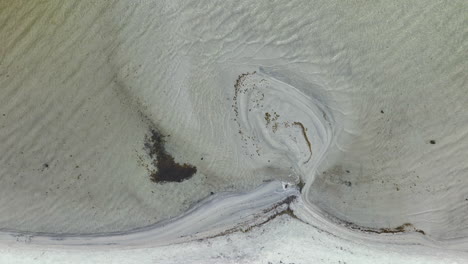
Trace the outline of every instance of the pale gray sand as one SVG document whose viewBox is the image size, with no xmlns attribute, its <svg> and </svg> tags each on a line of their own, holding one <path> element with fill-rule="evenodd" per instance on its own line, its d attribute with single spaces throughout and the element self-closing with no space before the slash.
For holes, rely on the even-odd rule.
<svg viewBox="0 0 468 264">
<path fill-rule="evenodd" d="M 241 263 L 324 263 L 397 264 L 428 264 L 451 263 L 464 264 L 468 258 L 467 253 L 456 252 L 444 249 L 430 248 L 417 245 L 380 245 L 376 243 L 366 244 L 359 240 L 349 240 L 340 238 L 316 228 L 285 216 L 281 216 L 275 219 L 268 225 L 255 228 L 250 233 L 236 233 L 211 239 L 162 247 L 154 247 L 150 244 L 141 248 L 130 248 L 123 250 L 119 248 L 91 248 L 87 247 L 63 248 L 55 250 L 30 246 L 15 247 L 10 249 L 0 248 L 0 261 L 7 263 L 83 263 L 125 263 L 129 264 L 154 263 L 192 263 L 196 264 Z"/>
<path fill-rule="evenodd" d="M 334 35 L 333 45 L 339 47 L 334 58 L 339 66 L 335 65 L 334 78 L 340 82 L 331 92 L 337 100 L 335 106 L 343 129 L 337 132 L 337 143 L 331 146 L 329 159 L 323 163 L 315 181 L 308 192 L 309 199 L 337 217 L 366 227 L 391 228 L 410 223 L 435 239 L 445 240 L 466 238 L 468 234 L 468 123 L 467 49 L 468 45 L 467 5 L 460 2 L 412 2 L 393 2 L 370 13 L 371 5 L 365 7 L 340 5 L 335 12 L 341 17 L 332 23 Z"/>
<path fill-rule="evenodd" d="M 468 233 L 467 196 L 468 97 L 466 85 L 467 59 L 467 7 L 463 1 L 393 1 L 379 3 L 353 2 L 292 1 L 272 4 L 266 1 L 240 3 L 150 2 L 111 1 L 95 3 L 52 1 L 41 2 L 3 1 L 0 5 L 0 138 L 1 228 L 45 232 L 87 233 L 130 230 L 178 215 L 200 199 L 222 191 L 247 191 L 270 179 L 297 182 L 300 177 L 306 184 L 303 194 L 305 208 L 322 208 L 324 213 L 366 228 L 395 228 L 407 222 L 424 232 L 426 238 L 463 244 Z M 197 166 L 197 174 L 182 183 L 157 184 L 150 181 L 151 160 L 144 149 L 145 139 L 153 126 L 168 136 L 166 148 L 178 162 Z M 236 82 L 241 74 L 255 72 L 254 76 L 246 82 L 241 118 L 237 117 L 233 108 Z M 286 126 L 297 121 L 303 123 L 312 142 L 311 158 L 300 126 Z M 267 122 L 264 113 L 278 114 L 279 131 Z M 251 91 L 266 91 L 265 104 L 251 105 L 260 94 Z M 268 84 L 260 87 L 263 78 Z"/>
</svg>

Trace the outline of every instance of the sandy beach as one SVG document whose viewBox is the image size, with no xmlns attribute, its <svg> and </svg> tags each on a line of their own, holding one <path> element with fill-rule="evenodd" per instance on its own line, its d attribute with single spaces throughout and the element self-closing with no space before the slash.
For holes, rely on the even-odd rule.
<svg viewBox="0 0 468 264">
<path fill-rule="evenodd" d="M 462 1 L 286 1 L 148 1 L 136 2 L 120 0 L 95 2 L 50 0 L 46 1 L 0 1 L 0 213 L 0 241 L 7 246 L 15 241 L 26 246 L 2 251 L 9 258 L 49 247 L 95 246 L 172 248 L 163 254 L 165 263 L 178 263 L 175 255 L 179 247 L 202 251 L 201 255 L 189 254 L 193 263 L 259 263 L 294 262 L 294 256 L 273 259 L 271 251 L 291 252 L 308 247 L 317 238 L 316 251 L 331 244 L 347 248 L 340 263 L 391 263 L 392 255 L 402 255 L 401 263 L 461 263 L 468 258 L 468 171 L 467 4 Z M 322 263 L 336 263 L 337 258 L 312 252 L 296 254 L 296 263 L 309 259 Z M 280 236 L 303 241 L 287 249 L 267 244 Z M 262 259 L 255 258 L 255 243 L 269 248 Z M 239 247 L 233 255 L 231 241 L 245 241 L 247 247 Z M 200 249 L 215 242 L 220 244 L 211 252 Z M 94 261 L 107 254 L 96 249 Z M 135 249 L 135 256 L 149 253 Z M 226 259 L 214 261 L 225 251 Z M 58 255 L 79 254 L 64 251 Z"/>
</svg>

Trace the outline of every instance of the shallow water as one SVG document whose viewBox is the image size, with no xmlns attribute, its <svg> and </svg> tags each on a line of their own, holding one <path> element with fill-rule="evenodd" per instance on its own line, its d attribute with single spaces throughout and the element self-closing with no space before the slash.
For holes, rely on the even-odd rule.
<svg viewBox="0 0 468 264">
<path fill-rule="evenodd" d="M 461 1 L 394 1 L 382 3 L 353 2 L 347 3 L 296 1 L 277 3 L 262 1 L 247 3 L 202 3 L 190 1 L 149 1 L 138 3 L 119 1 L 92 3 L 50 0 L 41 2 L 1 1 L 0 6 L 0 182 L 0 230 L 48 233 L 30 241 L 50 243 L 49 234 L 99 234 L 96 244 L 116 243 L 144 244 L 143 233 L 170 223 L 174 230 L 151 242 L 171 241 L 182 234 L 189 237 L 198 231 L 210 237 L 240 224 L 252 225 L 269 218 L 248 218 L 274 206 L 288 195 L 301 193 L 294 206 L 281 207 L 273 213 L 291 209 L 300 220 L 345 236 L 381 237 L 378 233 L 405 233 L 395 239 L 384 236 L 383 242 L 400 243 L 416 240 L 418 244 L 466 250 L 468 230 L 467 197 L 468 95 L 466 86 L 467 54 L 466 5 Z M 163 160 L 169 161 L 164 169 L 180 172 L 182 167 L 190 168 L 190 175 L 171 180 L 157 175 Z M 203 211 L 210 212 L 211 218 L 189 231 L 191 217 L 184 217 L 188 210 L 203 219 Z M 164 139 L 160 143 L 148 142 L 155 130 Z M 209 224 L 218 221 L 220 225 L 209 233 Z M 109 239 L 109 232 L 118 232 L 122 237 Z"/>
</svg>

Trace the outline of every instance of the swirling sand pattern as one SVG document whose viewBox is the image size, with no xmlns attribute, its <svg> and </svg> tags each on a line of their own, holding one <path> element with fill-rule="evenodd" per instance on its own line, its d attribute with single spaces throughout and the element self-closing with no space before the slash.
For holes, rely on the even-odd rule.
<svg viewBox="0 0 468 264">
<path fill-rule="evenodd" d="M 331 125 L 327 118 L 325 110 L 320 102 L 306 95 L 294 87 L 259 71 L 239 75 L 234 86 L 235 92 L 233 99 L 233 109 L 235 113 L 235 120 L 239 128 L 239 136 L 246 154 L 255 159 L 257 164 L 263 164 L 267 167 L 270 163 L 279 168 L 290 168 L 292 172 L 291 179 L 297 183 L 312 182 L 316 166 L 323 157 L 332 137 Z"/>
</svg>

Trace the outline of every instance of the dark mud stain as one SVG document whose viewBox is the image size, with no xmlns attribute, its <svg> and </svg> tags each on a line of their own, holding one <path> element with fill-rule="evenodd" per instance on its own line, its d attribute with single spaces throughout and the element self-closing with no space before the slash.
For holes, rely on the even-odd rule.
<svg viewBox="0 0 468 264">
<path fill-rule="evenodd" d="M 349 222 L 345 222 L 345 226 L 346 226 L 352 229 L 356 229 L 365 232 L 381 234 L 393 234 L 400 233 L 417 232 L 422 234 L 425 235 L 425 231 L 416 228 L 410 223 L 405 223 L 397 227 L 393 228 L 368 228 L 360 226 L 357 225 Z"/>
<path fill-rule="evenodd" d="M 232 106 L 236 116 L 237 117 L 239 116 L 239 112 L 237 99 L 239 94 L 240 93 L 244 93 L 248 90 L 243 88 L 244 84 L 243 83 L 248 76 L 251 75 L 253 75 L 257 72 L 255 71 L 251 72 L 253 73 L 246 73 L 240 74 L 236 80 L 235 85 L 234 83 L 235 93 L 233 99 L 233 104 Z"/>
<path fill-rule="evenodd" d="M 293 125 L 298 126 L 302 129 L 302 132 L 305 139 L 307 143 L 310 153 L 310 154 L 309 158 L 307 162 L 311 159 L 312 155 L 312 149 L 311 144 L 307 136 L 307 130 L 304 125 L 300 122 L 293 122 Z"/>
<path fill-rule="evenodd" d="M 305 184 L 301 178 L 299 182 L 297 185 L 299 189 L 299 190 L 301 193 L 303 189 L 305 185 Z"/>
<path fill-rule="evenodd" d="M 267 127 L 269 125 L 271 121 L 271 117 L 270 113 L 266 112 L 265 115 L 265 117 L 264 117 L 267 123 L 266 122 Z"/>
<path fill-rule="evenodd" d="M 153 160 L 153 164 L 157 169 L 157 171 L 152 171 L 150 177 L 153 182 L 161 183 L 170 182 L 181 182 L 190 178 L 197 172 L 197 168 L 187 163 L 181 164 L 175 162 L 173 157 L 165 150 L 165 143 L 164 136 L 160 134 L 157 130 L 153 129 L 152 128 L 150 136 L 146 136 L 145 143 L 145 147 L 149 155 Z"/>
<path fill-rule="evenodd" d="M 381 233 L 395 233 L 412 232 L 417 232 L 422 234 L 425 235 L 425 233 L 423 230 L 417 229 L 410 223 L 406 223 L 404 224 L 399 226 L 395 228 L 382 228 L 378 230 L 380 234 Z"/>
<path fill-rule="evenodd" d="M 239 75 L 235 82 L 234 87 L 234 95 L 232 99 L 233 101 L 232 106 L 235 116 L 233 119 L 236 123 L 239 129 L 238 132 L 243 142 L 242 148 L 247 149 L 251 144 L 256 147 L 255 153 L 245 153 L 252 157 L 255 155 L 260 156 L 260 148 L 257 143 L 258 139 L 253 135 L 249 136 L 246 131 L 242 131 L 241 126 L 239 119 L 239 107 L 238 96 L 241 94 L 245 94 L 249 91 L 255 91 L 255 84 L 253 87 L 249 87 L 244 84 L 245 80 L 250 76 L 256 74 L 256 71 L 250 72 L 244 73 Z M 256 108 L 260 107 L 262 100 L 263 102 L 264 94 L 262 94 L 262 97 L 253 102 L 257 105 L 253 106 Z M 249 107 L 249 111 L 253 110 Z"/>
</svg>

